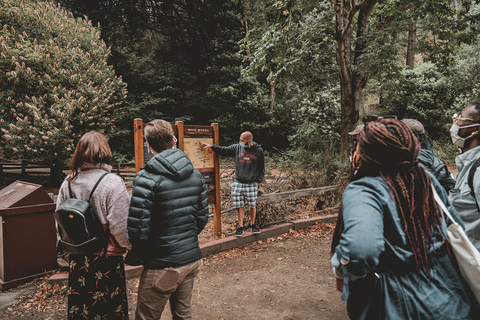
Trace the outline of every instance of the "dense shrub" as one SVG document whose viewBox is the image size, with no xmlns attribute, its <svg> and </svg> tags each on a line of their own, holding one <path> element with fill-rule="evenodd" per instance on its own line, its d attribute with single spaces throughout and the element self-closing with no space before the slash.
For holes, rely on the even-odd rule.
<svg viewBox="0 0 480 320">
<path fill-rule="evenodd" d="M 5 0 L 0 7 L 0 20 L 3 28 L 0 37 L 1 52 L 0 63 L 0 126 L 3 136 L 1 143 L 5 154 L 17 157 L 44 157 L 56 152 L 71 153 L 78 138 L 86 132 L 93 129 L 103 131 L 108 135 L 115 127 L 115 122 L 126 94 L 126 86 L 107 63 L 110 50 L 100 38 L 100 32 L 93 27 L 90 22 L 82 19 L 74 19 L 71 14 L 48 2 L 28 0 Z"/>
</svg>

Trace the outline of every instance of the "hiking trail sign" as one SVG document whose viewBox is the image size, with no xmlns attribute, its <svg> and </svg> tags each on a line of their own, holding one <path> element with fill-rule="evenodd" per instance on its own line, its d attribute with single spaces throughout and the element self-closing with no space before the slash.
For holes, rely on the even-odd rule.
<svg viewBox="0 0 480 320">
<path fill-rule="evenodd" d="M 191 161 L 193 165 L 203 176 L 207 186 L 207 190 L 209 209 L 214 218 L 214 231 L 217 235 L 221 233 L 221 206 L 220 183 L 220 178 L 219 157 L 209 148 L 201 148 L 200 142 L 219 145 L 219 128 L 217 123 L 213 123 L 209 126 L 184 125 L 182 121 L 177 121 L 172 127 L 177 140 L 176 147 L 185 152 Z M 143 135 L 143 120 L 137 117 L 134 121 L 134 137 L 135 159 L 135 170 L 137 174 L 154 155 L 149 153 Z"/>
</svg>

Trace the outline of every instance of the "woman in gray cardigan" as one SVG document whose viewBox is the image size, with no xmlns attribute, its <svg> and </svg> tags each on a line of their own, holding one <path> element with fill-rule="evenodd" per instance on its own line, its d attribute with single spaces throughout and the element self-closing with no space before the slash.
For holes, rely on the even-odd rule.
<svg viewBox="0 0 480 320">
<path fill-rule="evenodd" d="M 91 206 L 101 222 L 110 232 L 110 237 L 107 249 L 97 253 L 84 255 L 78 254 L 70 254 L 68 302 L 68 319 L 128 319 L 128 310 L 123 256 L 130 247 L 127 230 L 127 221 L 130 199 L 123 181 L 120 177 L 114 174 L 107 174 L 101 181 L 95 190 L 90 201 Z M 67 176 L 60 188 L 57 200 L 57 208 L 69 197 L 69 181 L 75 198 L 87 201 L 93 188 L 102 175 L 110 172 L 112 168 L 109 164 L 112 157 L 112 152 L 104 135 L 98 132 L 92 131 L 82 136 L 76 147 L 70 166 L 71 174 Z"/>
</svg>

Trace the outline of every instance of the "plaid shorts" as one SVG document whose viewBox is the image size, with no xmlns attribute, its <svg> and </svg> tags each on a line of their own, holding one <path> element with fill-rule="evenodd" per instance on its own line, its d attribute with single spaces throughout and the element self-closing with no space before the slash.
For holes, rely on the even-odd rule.
<svg viewBox="0 0 480 320">
<path fill-rule="evenodd" d="M 244 195 L 246 198 L 250 208 L 256 207 L 256 203 L 258 190 L 258 187 L 256 183 L 243 183 L 236 181 L 231 184 L 231 195 L 234 208 L 244 207 Z"/>
</svg>

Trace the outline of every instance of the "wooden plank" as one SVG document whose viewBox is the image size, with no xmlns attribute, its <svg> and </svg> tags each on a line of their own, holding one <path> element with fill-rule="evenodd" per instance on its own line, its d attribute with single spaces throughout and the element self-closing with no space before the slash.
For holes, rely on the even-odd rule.
<svg viewBox="0 0 480 320">
<path fill-rule="evenodd" d="M 278 193 L 264 194 L 257 199 L 257 203 L 266 202 L 282 201 L 288 199 L 306 196 L 319 195 L 330 191 L 334 191 L 339 189 L 341 185 L 334 185 L 330 186 L 305 189 L 295 190 Z"/>
</svg>

